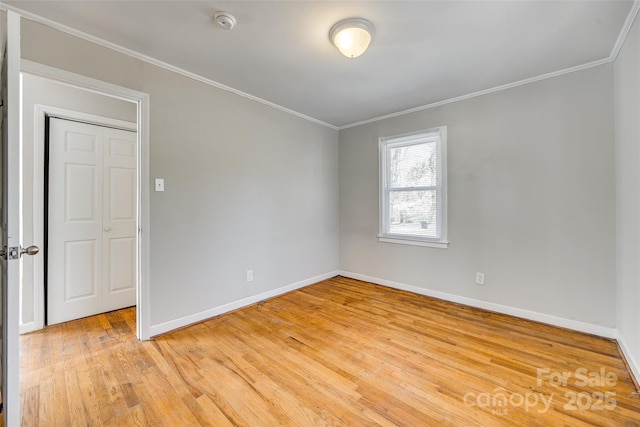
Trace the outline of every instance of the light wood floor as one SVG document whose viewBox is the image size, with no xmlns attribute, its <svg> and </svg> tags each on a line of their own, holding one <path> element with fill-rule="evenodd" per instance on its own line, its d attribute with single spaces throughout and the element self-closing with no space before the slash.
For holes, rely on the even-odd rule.
<svg viewBox="0 0 640 427">
<path fill-rule="evenodd" d="M 339 277 L 242 309 L 146 342 L 135 341 L 135 311 L 127 309 L 54 326 L 21 337 L 21 397 L 23 426 L 117 426 L 140 425 L 165 426 L 336 426 L 340 425 L 467 426 L 569 426 L 592 425 L 638 426 L 640 421 L 640 397 L 631 395 L 636 390 L 617 349 L 616 342 Z M 603 377 L 610 382 L 582 386 L 583 376 Z M 566 386 L 551 384 L 564 372 L 570 373 Z"/>
</svg>

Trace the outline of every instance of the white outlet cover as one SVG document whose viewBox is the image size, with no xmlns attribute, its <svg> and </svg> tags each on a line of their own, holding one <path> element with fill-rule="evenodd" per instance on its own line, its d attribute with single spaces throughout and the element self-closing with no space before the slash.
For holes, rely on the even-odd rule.
<svg viewBox="0 0 640 427">
<path fill-rule="evenodd" d="M 155 179 L 155 191 L 158 192 L 163 192 L 164 190 L 164 179 Z"/>
</svg>

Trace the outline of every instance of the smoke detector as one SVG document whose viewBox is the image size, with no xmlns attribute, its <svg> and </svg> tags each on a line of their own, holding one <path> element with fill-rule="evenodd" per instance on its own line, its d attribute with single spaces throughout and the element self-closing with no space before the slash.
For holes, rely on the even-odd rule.
<svg viewBox="0 0 640 427">
<path fill-rule="evenodd" d="M 229 30 L 233 29 L 236 23 L 236 19 L 231 13 L 225 12 L 220 11 L 220 12 L 215 13 L 213 18 L 216 24 L 220 27 L 225 30 Z"/>
</svg>

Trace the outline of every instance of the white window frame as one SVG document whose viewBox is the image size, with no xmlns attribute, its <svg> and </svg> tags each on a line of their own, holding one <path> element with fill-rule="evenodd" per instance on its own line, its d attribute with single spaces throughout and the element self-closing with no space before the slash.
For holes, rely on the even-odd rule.
<svg viewBox="0 0 640 427">
<path fill-rule="evenodd" d="M 378 241 L 383 242 L 442 248 L 447 248 L 449 243 L 447 238 L 447 126 L 443 126 L 412 133 L 379 138 L 379 169 L 380 173 L 379 194 L 380 208 Z M 401 190 L 420 191 L 435 189 L 440 203 L 437 211 L 438 222 L 437 238 L 408 234 L 390 233 L 389 194 L 393 191 L 397 191 L 401 188 L 391 188 L 389 175 L 390 163 L 389 150 L 393 148 L 419 144 L 435 140 L 437 161 L 436 172 L 436 185 L 427 187 L 405 187 Z"/>
</svg>

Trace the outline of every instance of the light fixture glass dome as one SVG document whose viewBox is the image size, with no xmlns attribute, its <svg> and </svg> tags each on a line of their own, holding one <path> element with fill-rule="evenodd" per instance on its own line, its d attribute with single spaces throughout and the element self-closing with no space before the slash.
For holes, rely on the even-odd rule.
<svg viewBox="0 0 640 427">
<path fill-rule="evenodd" d="M 355 58 L 363 54 L 368 47 L 373 37 L 375 31 L 373 25 L 367 20 L 360 18 L 349 18 L 335 24 L 332 28 L 329 35 L 331 40 L 343 55 L 349 58 Z"/>
</svg>

